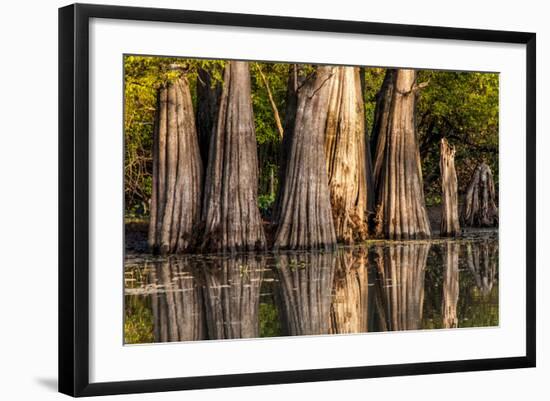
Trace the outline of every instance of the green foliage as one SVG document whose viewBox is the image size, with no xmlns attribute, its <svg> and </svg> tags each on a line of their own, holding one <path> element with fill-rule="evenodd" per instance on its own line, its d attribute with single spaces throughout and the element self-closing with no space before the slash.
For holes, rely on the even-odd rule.
<svg viewBox="0 0 550 401">
<path fill-rule="evenodd" d="M 279 318 L 278 309 L 274 304 L 270 303 L 260 303 L 259 308 L 260 335 L 260 337 L 276 337 L 282 335 L 282 331 Z"/>
<path fill-rule="evenodd" d="M 124 325 L 124 340 L 125 344 L 132 344 L 151 343 L 154 341 L 153 330 L 153 317 L 150 309 L 147 304 L 145 298 L 136 296 L 126 296 L 126 303 Z"/>
</svg>

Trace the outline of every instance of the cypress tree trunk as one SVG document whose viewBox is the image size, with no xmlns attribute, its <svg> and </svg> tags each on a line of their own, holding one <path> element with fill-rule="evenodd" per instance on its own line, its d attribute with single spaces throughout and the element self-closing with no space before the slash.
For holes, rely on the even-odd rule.
<svg viewBox="0 0 550 401">
<path fill-rule="evenodd" d="M 288 151 L 284 168 L 284 177 L 281 183 L 277 210 L 275 214 L 277 227 L 274 244 L 274 249 L 332 249 L 337 245 L 331 209 L 324 144 L 326 119 L 328 107 L 329 87 L 328 82 L 333 74 L 332 67 L 317 67 L 317 71 L 299 87 L 297 97 L 297 107 L 292 130 L 285 134 L 285 146 Z"/>
<path fill-rule="evenodd" d="M 462 212 L 462 220 L 464 225 L 472 227 L 490 227 L 498 225 L 498 209 L 496 205 L 496 195 L 493 177 L 490 167 L 486 163 L 481 163 L 475 170 L 466 192 Z"/>
<path fill-rule="evenodd" d="M 200 221 L 203 171 L 200 155 L 188 81 L 183 77 L 159 90 L 157 113 L 153 141 L 153 177 L 150 220 L 149 224 L 148 245 L 153 252 L 163 254 L 185 252 L 194 246 L 193 235 Z"/>
<path fill-rule="evenodd" d="M 440 149 L 440 165 L 442 192 L 441 224 L 440 231 L 440 236 L 455 236 L 460 234 L 460 228 L 458 212 L 458 191 L 457 178 L 454 164 L 455 148 L 449 145 L 445 138 L 442 138 Z"/>
<path fill-rule="evenodd" d="M 460 244 L 448 242 L 445 247 L 444 264 L 445 268 L 443 278 L 443 291 L 442 314 L 442 324 L 444 328 L 454 328 L 458 327 L 457 307 L 459 294 L 459 256 Z"/>
<path fill-rule="evenodd" d="M 250 74 L 247 62 L 230 61 L 226 66 L 223 89 L 219 110 L 216 130 L 210 143 L 208 164 L 205 181 L 203 212 L 204 231 L 202 248 L 204 251 L 225 252 L 248 251 L 265 249 L 266 242 L 257 201 L 258 167 L 256 141 L 251 96 Z"/>
<path fill-rule="evenodd" d="M 206 164 L 208 160 L 208 152 L 210 140 L 216 127 L 217 118 L 219 103 L 221 97 L 222 89 L 221 83 L 215 81 L 210 72 L 203 68 L 199 68 L 196 86 L 197 101 L 196 114 L 196 122 L 202 161 Z"/>
<path fill-rule="evenodd" d="M 385 145 L 377 145 L 377 150 L 383 148 L 382 163 L 376 188 L 377 208 L 377 224 L 376 231 L 378 235 L 391 239 L 418 239 L 427 238 L 431 235 L 431 231 L 424 200 L 421 166 L 415 126 L 415 95 L 417 88 L 415 84 L 416 75 L 414 70 L 400 69 L 396 71 L 389 113 L 387 131 L 378 134 L 378 141 L 385 139 Z M 381 156 L 377 154 L 376 160 Z"/>
<path fill-rule="evenodd" d="M 334 225 L 338 242 L 349 244 L 365 240 L 368 236 L 369 199 L 372 204 L 373 190 L 369 185 L 373 181 L 366 175 L 371 173 L 368 165 L 364 107 L 359 72 L 359 68 L 353 67 L 334 67 L 334 74 L 330 81 L 329 104 L 325 136 L 325 146 L 327 161 L 327 167 Z"/>
<path fill-rule="evenodd" d="M 373 127 L 371 138 L 371 149 L 374 153 L 372 154 L 373 160 L 373 170 L 372 174 L 373 178 L 374 188 L 378 188 L 380 181 L 380 173 L 382 169 L 385 151 L 386 141 L 386 135 L 388 130 L 391 104 L 394 90 L 395 78 L 397 70 L 393 69 L 387 69 L 385 75 L 382 86 L 377 95 Z"/>
<path fill-rule="evenodd" d="M 307 335 L 330 334 L 330 317 L 332 294 L 332 288 L 337 255 L 334 251 L 325 253 L 308 253 L 286 254 L 280 255 L 277 272 L 278 276 L 278 301 L 280 305 L 280 315 L 283 331 L 287 335 Z"/>
<path fill-rule="evenodd" d="M 150 284 L 162 290 L 156 293 L 151 294 L 151 301 L 153 314 L 154 342 L 192 341 L 206 339 L 206 334 L 202 300 L 202 291 L 195 278 L 193 270 L 186 260 L 170 260 L 154 262 L 154 267 L 151 271 L 148 278 Z"/>
<path fill-rule="evenodd" d="M 382 294 L 378 297 L 379 317 L 384 320 L 379 324 L 383 331 L 414 330 L 421 328 L 424 296 L 424 282 L 426 263 L 430 245 L 423 243 L 408 243 L 401 245 L 396 245 L 377 249 L 378 256 L 377 261 L 377 268 L 379 277 L 376 289 Z"/>
<path fill-rule="evenodd" d="M 368 331 L 368 278 L 367 251 L 361 248 L 356 255 L 351 251 L 344 251 L 339 254 L 337 258 L 337 266 L 335 274 L 332 305 L 331 306 L 331 334 L 363 333 Z"/>
<path fill-rule="evenodd" d="M 260 292 L 262 277 L 262 271 L 265 267 L 265 261 L 262 257 L 248 256 L 240 256 L 219 260 L 214 266 L 203 266 L 201 271 L 204 282 L 204 298 L 207 330 L 209 339 L 224 339 L 255 338 L 259 337 L 259 314 Z"/>
</svg>

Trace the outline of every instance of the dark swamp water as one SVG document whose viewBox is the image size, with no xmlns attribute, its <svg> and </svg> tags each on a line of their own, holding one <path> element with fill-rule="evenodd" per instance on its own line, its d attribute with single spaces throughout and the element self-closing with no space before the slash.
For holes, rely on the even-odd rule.
<svg viewBox="0 0 550 401">
<path fill-rule="evenodd" d="M 377 332 L 385 331 L 498 326 L 499 321 L 498 284 L 498 237 L 496 232 L 488 232 L 465 239 L 397 242 L 373 241 L 360 246 L 339 248 L 336 252 L 289 252 L 236 255 L 193 255 L 162 258 L 140 253 L 128 253 L 125 262 L 125 340 L 127 344 L 160 342 Z"/>
</svg>

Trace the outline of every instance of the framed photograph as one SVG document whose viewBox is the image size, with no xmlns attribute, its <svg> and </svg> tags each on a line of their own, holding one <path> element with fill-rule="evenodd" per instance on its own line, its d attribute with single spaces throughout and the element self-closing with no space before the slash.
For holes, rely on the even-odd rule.
<svg viewBox="0 0 550 401">
<path fill-rule="evenodd" d="M 531 33 L 146 8 L 76 4 L 59 9 L 59 391 L 74 396 L 85 396 L 531 367 L 535 366 L 535 33 Z"/>
</svg>

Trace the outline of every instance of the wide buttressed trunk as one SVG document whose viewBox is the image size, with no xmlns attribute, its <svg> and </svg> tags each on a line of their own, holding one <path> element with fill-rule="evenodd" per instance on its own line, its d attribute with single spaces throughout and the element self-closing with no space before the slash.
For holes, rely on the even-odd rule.
<svg viewBox="0 0 550 401">
<path fill-rule="evenodd" d="M 457 309 L 459 293 L 459 258 L 460 244 L 456 243 L 448 242 L 445 247 L 444 261 L 443 288 L 442 317 L 442 326 L 445 328 L 454 328 L 458 327 L 458 322 Z"/>
<path fill-rule="evenodd" d="M 376 191 L 376 204 L 376 231 L 377 235 L 392 239 L 420 239 L 430 237 L 431 231 L 424 198 L 420 157 L 415 129 L 415 96 L 416 90 L 415 83 L 416 75 L 414 70 L 400 69 L 395 72 L 395 77 L 386 133 L 378 134 L 380 141 L 384 137 L 385 141 L 384 146 L 377 146 L 377 149 L 382 148 L 383 152 L 381 166 Z"/>
<path fill-rule="evenodd" d="M 458 210 L 458 192 L 457 177 L 454 163 L 455 155 L 455 148 L 449 145 L 446 139 L 441 139 L 440 154 L 440 169 L 441 175 L 442 197 L 441 218 L 440 235 L 445 236 L 455 236 L 460 234 L 460 228 Z"/>
<path fill-rule="evenodd" d="M 374 195 L 372 189 L 369 185 L 372 181 L 366 176 L 370 173 L 367 156 L 367 147 L 365 133 L 365 117 L 359 68 L 355 67 L 335 67 L 331 78 L 328 84 L 330 88 L 325 137 L 325 146 L 330 194 L 335 229 L 338 242 L 349 244 L 365 240 L 368 236 L 369 199 Z"/>
<path fill-rule="evenodd" d="M 292 125 L 292 129 L 285 133 L 285 146 L 288 152 L 285 158 L 284 175 L 280 187 L 280 193 L 275 214 L 277 227 L 274 244 L 274 249 L 333 249 L 337 243 L 332 216 L 325 155 L 325 128 L 330 88 L 328 83 L 333 74 L 333 67 L 321 66 L 298 88 L 296 114 Z"/>
<path fill-rule="evenodd" d="M 204 251 L 227 252 L 261 250 L 265 249 L 266 242 L 257 201 L 258 170 L 256 141 L 251 96 L 251 88 L 249 68 L 247 62 L 229 61 L 226 66 L 223 88 L 218 114 L 217 126 L 210 142 L 208 163 L 205 180 L 203 211 L 203 221 L 204 227 L 202 248 Z"/>
<path fill-rule="evenodd" d="M 476 284 L 482 295 L 487 296 L 492 290 L 497 278 L 498 259 L 499 255 L 497 242 L 484 240 L 485 241 L 468 243 L 466 247 L 466 256 L 467 264 L 474 277 Z"/>
<path fill-rule="evenodd" d="M 148 240 L 149 247 L 154 252 L 163 254 L 185 252 L 194 247 L 194 232 L 200 222 L 203 173 L 203 167 L 200 155 L 190 92 L 187 80 L 183 77 L 159 89 L 157 112 L 153 140 L 153 176 L 151 206 Z"/>
<path fill-rule="evenodd" d="M 494 180 L 490 167 L 486 163 L 481 163 L 477 167 L 467 188 L 464 199 L 464 203 L 462 211 L 462 220 L 464 225 L 472 227 L 490 227 L 498 225 L 498 209 L 496 205 L 496 196 Z"/>
</svg>

